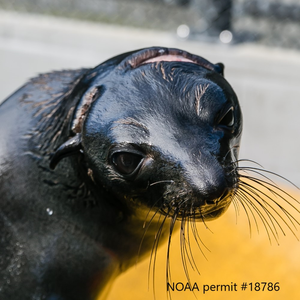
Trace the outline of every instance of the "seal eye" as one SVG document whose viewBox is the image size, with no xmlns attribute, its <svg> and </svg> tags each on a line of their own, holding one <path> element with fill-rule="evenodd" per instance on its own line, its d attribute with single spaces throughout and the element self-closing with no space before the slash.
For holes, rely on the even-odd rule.
<svg viewBox="0 0 300 300">
<path fill-rule="evenodd" d="M 130 175 L 135 172 L 143 159 L 143 157 L 137 154 L 130 153 L 126 152 L 119 152 L 112 155 L 112 162 L 119 173 L 125 175 Z"/>
<path fill-rule="evenodd" d="M 232 127 L 234 124 L 235 119 L 234 118 L 234 108 L 232 107 L 230 107 L 221 117 L 218 122 L 218 126 L 219 125 L 227 127 Z"/>
</svg>

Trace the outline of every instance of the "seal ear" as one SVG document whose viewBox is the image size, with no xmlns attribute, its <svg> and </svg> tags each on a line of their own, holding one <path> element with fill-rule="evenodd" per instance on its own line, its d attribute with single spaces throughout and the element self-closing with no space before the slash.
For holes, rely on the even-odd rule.
<svg viewBox="0 0 300 300">
<path fill-rule="evenodd" d="M 218 73 L 223 76 L 224 76 L 224 71 L 225 67 L 223 63 L 217 63 L 215 64 L 216 68 L 215 68 Z"/>
<path fill-rule="evenodd" d="M 50 167 L 53 171 L 57 165 L 60 161 L 62 159 L 69 156 L 74 155 L 81 151 L 82 147 L 81 142 L 82 142 L 81 133 L 77 133 L 74 137 L 70 139 L 66 142 L 61 145 L 51 157 L 50 160 Z"/>
</svg>

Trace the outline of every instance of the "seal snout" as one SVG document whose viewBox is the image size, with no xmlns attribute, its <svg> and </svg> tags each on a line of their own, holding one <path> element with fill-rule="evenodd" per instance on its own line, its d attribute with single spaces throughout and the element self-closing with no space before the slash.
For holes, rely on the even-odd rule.
<svg viewBox="0 0 300 300">
<path fill-rule="evenodd" d="M 169 215 L 188 216 L 201 220 L 211 220 L 217 218 L 224 212 L 225 212 L 231 202 L 233 192 L 233 188 L 230 188 L 224 177 L 224 179 L 218 186 L 209 184 L 205 186 L 203 184 L 199 186 L 192 185 L 183 179 L 169 184 L 164 194 L 164 199 L 163 212 Z"/>
</svg>

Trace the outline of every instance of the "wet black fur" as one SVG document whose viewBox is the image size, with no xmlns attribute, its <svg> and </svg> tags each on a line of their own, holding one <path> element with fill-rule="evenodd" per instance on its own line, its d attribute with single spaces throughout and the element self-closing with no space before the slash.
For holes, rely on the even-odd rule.
<svg viewBox="0 0 300 300">
<path fill-rule="evenodd" d="M 163 48 L 153 48 L 124 54 L 110 60 L 93 69 L 55 72 L 34 78 L 5 101 L 0 108 L 0 178 L 0 295 L 0 299 L 44 299 L 51 300 L 94 299 L 99 291 L 104 294 L 116 276 L 134 264 L 138 256 L 142 258 L 155 251 L 159 240 L 171 238 L 175 223 L 178 219 L 184 232 L 186 223 L 211 220 L 220 216 L 237 196 L 248 203 L 254 201 L 249 196 L 251 187 L 238 188 L 242 181 L 238 171 L 237 158 L 242 126 L 242 116 L 236 95 L 221 73 L 221 68 L 195 56 L 199 63 L 173 62 L 161 62 L 148 64 L 134 63 L 148 54 Z M 141 157 L 141 164 L 134 174 L 120 174 L 113 161 L 116 154 L 127 152 Z M 84 121 L 74 129 L 75 114 L 90 97 L 84 116 Z M 222 118 L 229 108 L 233 109 L 234 124 L 229 126 L 222 124 Z M 76 136 L 76 147 L 65 144 Z M 205 93 L 197 98 L 202 89 L 206 88 Z M 98 92 L 89 96 L 92 88 Z M 51 158 L 52 164 L 53 171 L 49 166 Z"/>
</svg>

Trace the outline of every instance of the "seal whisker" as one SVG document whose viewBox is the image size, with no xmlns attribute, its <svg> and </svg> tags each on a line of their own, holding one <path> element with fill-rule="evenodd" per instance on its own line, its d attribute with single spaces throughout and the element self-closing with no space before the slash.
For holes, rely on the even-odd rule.
<svg viewBox="0 0 300 300">
<path fill-rule="evenodd" d="M 201 243 L 203 247 L 204 246 L 207 251 L 211 252 L 209 248 L 205 245 L 198 232 L 198 229 L 196 225 L 195 217 L 193 215 L 193 218 L 191 224 L 192 225 L 191 227 L 194 238 L 198 247 L 198 248 L 206 260 L 208 260 L 200 244 Z M 200 243 L 199 242 L 200 240 Z"/>
<path fill-rule="evenodd" d="M 227 152 L 223 158 L 223 161 L 226 161 L 228 154 L 232 152 L 233 149 L 239 149 L 240 147 L 239 145 L 235 145 L 231 147 L 230 148 Z M 235 159 L 236 160 L 230 163 L 235 166 L 236 164 L 237 166 L 238 162 L 237 157 L 234 157 Z"/>
<path fill-rule="evenodd" d="M 165 183 L 169 183 L 173 184 L 175 182 L 172 180 L 163 180 L 155 182 L 154 182 L 150 184 L 149 183 L 149 187 L 151 187 L 157 184 Z"/>
<path fill-rule="evenodd" d="M 284 194 L 286 196 L 290 198 L 295 201 L 295 202 L 300 204 L 300 202 L 295 198 L 291 195 L 282 189 L 275 185 L 269 182 L 256 178 L 249 176 L 240 175 L 240 177 L 245 178 L 254 182 L 264 188 L 275 196 L 284 201 L 296 211 L 300 214 L 300 210 L 298 209 L 290 202 L 284 197 L 278 193 L 280 192 Z M 272 198 L 264 193 L 260 190 L 257 190 L 270 200 L 277 206 L 282 209 L 283 209 L 281 205 Z M 243 180 L 241 183 L 246 184 Z M 300 225 L 298 221 L 296 222 Z M 277 189 L 279 192 L 276 191 Z M 294 220 L 296 221 L 295 217 Z"/>
<path fill-rule="evenodd" d="M 158 213 L 160 209 L 161 208 L 158 208 L 154 211 L 152 216 L 148 222 L 147 221 L 147 219 L 155 204 L 149 210 L 146 216 L 145 220 L 143 224 L 144 232 L 142 236 L 138 250 L 137 256 L 136 263 L 138 263 L 139 258 L 142 247 L 142 245 L 148 230 L 153 220 Z M 161 216 L 162 215 L 159 215 L 159 221 Z M 148 223 L 146 227 L 146 221 Z"/>
<path fill-rule="evenodd" d="M 183 213 L 182 217 L 180 231 L 180 248 L 182 265 L 188 282 L 190 282 L 189 271 L 188 272 L 187 260 L 187 258 L 191 266 L 191 262 L 189 256 L 187 252 L 186 246 L 185 229 L 185 216 Z"/>
<path fill-rule="evenodd" d="M 163 230 L 166 219 L 169 217 L 169 213 L 168 213 L 162 218 L 164 219 L 160 222 L 160 220 L 162 216 L 160 213 L 159 217 L 158 224 L 161 223 L 155 235 L 154 240 L 151 251 L 150 256 L 150 258 L 148 270 L 148 289 L 150 284 L 151 265 L 153 265 L 152 270 L 152 275 L 153 289 L 154 299 L 155 297 L 155 271 L 156 261 L 157 251 L 159 243 L 160 238 Z M 168 251 L 169 249 L 169 243 L 168 245 Z M 168 258 L 167 260 L 167 265 L 168 263 Z M 169 240 L 170 242 L 170 238 L 169 236 Z"/>
<path fill-rule="evenodd" d="M 193 270 L 195 270 L 199 273 L 192 251 L 191 247 L 190 232 L 191 217 L 189 216 L 186 217 L 182 219 L 184 229 L 186 232 L 186 234 L 187 238 L 184 237 L 184 242 L 188 245 L 184 247 L 188 250 L 188 253 L 190 253 L 190 260 L 189 258 L 190 264 Z"/>
<path fill-rule="evenodd" d="M 284 235 L 284 232 L 282 228 L 279 224 L 279 223 L 268 208 L 268 207 L 276 213 L 282 218 L 278 213 L 268 202 L 264 200 L 262 196 L 260 196 L 258 192 L 262 192 L 260 191 L 253 190 L 251 186 L 246 184 L 244 187 L 243 191 L 245 192 L 249 191 L 248 194 L 248 195 L 256 201 L 264 211 L 267 215 L 275 231 L 277 238 L 278 236 L 278 234 L 277 229 L 273 221 L 274 219 L 275 221 L 281 230 Z M 263 202 L 261 202 L 256 198 L 258 198 Z M 262 194 L 265 196 L 267 195 Z"/>
<path fill-rule="evenodd" d="M 142 244 L 146 235 L 147 232 L 152 222 L 155 217 L 159 212 L 161 209 L 161 207 L 159 207 L 157 208 L 148 222 L 148 225 L 146 226 L 147 219 L 150 213 L 158 202 L 163 198 L 161 197 L 151 206 L 153 207 L 149 208 L 148 213 L 147 212 L 145 220 L 143 224 L 144 232 L 141 239 L 138 252 L 137 258 L 137 262 L 138 262 L 138 258 L 141 250 Z M 161 217 L 161 215 L 159 215 L 158 225 Z"/>
<path fill-rule="evenodd" d="M 162 195 L 148 210 L 148 213 L 146 215 L 145 220 L 143 224 L 143 228 L 145 228 L 148 217 L 150 213 L 157 204 L 163 197 Z M 160 207 L 158 208 L 157 208 L 155 212 L 150 219 L 149 222 L 148 226 L 149 226 L 155 216 L 159 211 L 162 208 Z"/>
<path fill-rule="evenodd" d="M 241 189 L 239 189 L 237 195 L 237 196 L 242 198 L 245 201 L 240 201 L 239 197 L 238 199 L 237 199 L 242 206 L 247 216 L 250 233 L 250 237 L 252 233 L 252 230 L 251 219 L 247 209 L 248 208 L 254 220 L 258 234 L 260 232 L 259 230 L 259 226 L 255 215 L 253 211 L 254 210 L 261 219 L 261 213 L 259 210 L 257 212 L 257 208 L 251 201 L 248 197 L 247 194 L 247 192 L 245 192 Z M 265 225 L 263 218 L 262 220 L 264 224 Z"/>
<path fill-rule="evenodd" d="M 255 216 L 252 210 L 250 209 L 248 204 L 246 200 L 245 204 L 243 201 L 239 201 L 238 197 L 245 197 L 243 193 L 239 193 L 241 192 L 238 190 L 235 195 L 235 197 L 232 202 L 236 204 L 236 208 L 240 203 L 242 206 L 242 207 L 244 210 L 247 217 L 248 224 L 250 235 L 251 238 L 252 234 L 252 229 L 251 220 L 248 211 L 245 206 L 245 205 L 248 207 L 251 214 L 254 220 L 256 227 L 258 233 L 259 233 L 259 229 L 257 221 Z M 236 217 L 237 219 L 237 214 Z"/>
<path fill-rule="evenodd" d="M 148 290 L 150 286 L 150 281 L 151 275 L 150 277 L 151 271 L 151 265 L 152 267 L 152 275 L 153 289 L 154 299 L 155 297 L 155 266 L 156 258 L 158 243 L 163 226 L 164 223 L 166 219 L 166 216 L 165 216 L 155 235 L 154 240 L 151 251 L 150 256 L 148 271 Z M 160 214 L 159 219 L 159 223 L 162 216 Z"/>
<path fill-rule="evenodd" d="M 244 172 L 245 174 L 249 174 L 251 172 L 256 174 L 264 178 L 268 181 L 272 182 L 273 184 L 277 186 L 275 182 L 270 178 L 266 175 L 258 171 L 251 168 L 245 167 L 238 167 L 237 170 L 240 171 L 240 170 Z M 252 176 L 250 175 L 244 175 L 240 173 L 239 172 L 239 176 L 242 177 L 246 178 L 247 176 L 250 177 Z M 253 178 L 255 178 L 254 176 Z"/>
<path fill-rule="evenodd" d="M 192 269 L 192 270 L 196 270 L 199 275 L 200 273 L 198 269 L 192 252 L 190 240 L 189 231 L 190 218 L 185 216 L 182 216 L 181 225 L 181 245 L 182 245 L 181 249 L 182 257 L 186 256 Z M 188 270 L 187 266 L 186 259 L 184 259 L 185 261 L 184 266 L 187 279 L 190 281 Z M 185 219 L 188 218 L 187 220 Z"/>
<path fill-rule="evenodd" d="M 253 160 L 249 159 L 238 159 L 234 162 L 232 162 L 238 164 L 242 162 L 249 162 L 254 164 L 257 165 L 263 169 L 263 166 L 257 162 Z"/>
<path fill-rule="evenodd" d="M 274 200 L 273 202 L 280 210 L 286 217 L 289 220 L 287 221 L 282 215 L 279 214 L 279 213 L 275 208 L 268 203 L 269 202 L 264 201 L 266 205 L 272 209 L 275 213 L 284 223 L 297 239 L 299 238 L 296 235 L 294 230 L 290 227 L 288 222 L 289 221 L 293 226 L 295 229 L 296 230 L 297 230 L 296 223 L 295 225 L 294 220 L 299 226 L 299 221 L 296 220 L 291 213 L 290 213 L 284 208 L 276 202 Z M 272 217 L 276 222 L 279 225 L 278 221 L 277 220 L 272 214 L 270 211 L 270 214 Z M 280 225 L 279 227 L 281 228 L 283 234 L 285 235 L 285 233 L 282 227 Z"/>
<path fill-rule="evenodd" d="M 244 187 L 250 191 L 249 195 L 252 193 L 261 200 L 262 200 L 262 203 L 257 200 L 258 199 L 254 197 L 255 199 L 260 205 L 267 214 L 269 218 L 272 223 L 274 229 L 275 229 L 277 237 L 279 237 L 276 227 L 273 221 L 274 220 L 277 224 L 278 226 L 281 230 L 284 235 L 285 235 L 285 233 L 282 227 L 274 216 L 271 211 L 273 211 L 288 227 L 293 233 L 294 233 L 284 218 L 279 214 L 277 210 L 264 199 L 263 198 L 263 197 L 258 194 L 258 192 L 262 194 L 265 197 L 267 197 L 274 203 L 282 210 L 282 212 L 286 214 L 286 211 L 279 205 L 264 193 L 263 192 L 259 190 L 257 192 L 249 185 L 247 185 Z M 269 208 L 268 210 L 269 207 L 271 210 L 270 212 Z M 288 214 L 287 217 L 289 218 Z M 293 222 L 292 223 L 294 226 Z"/>
<path fill-rule="evenodd" d="M 181 230 L 183 233 L 181 236 L 180 240 L 181 248 L 181 255 L 183 263 L 185 275 L 190 286 L 191 286 L 191 281 L 188 268 L 187 261 L 188 259 L 189 264 L 194 272 L 196 270 L 199 275 L 200 275 L 197 265 L 195 261 L 193 253 L 191 248 L 190 237 L 189 233 L 190 231 L 189 225 L 191 224 L 191 218 L 189 215 L 188 217 L 184 216 L 182 217 L 181 226 Z M 192 290 L 193 293 L 196 298 L 196 293 Z M 188 234 L 184 234 L 185 232 Z"/>
<path fill-rule="evenodd" d="M 237 196 L 237 189 L 235 189 L 232 196 L 232 203 L 234 207 L 235 212 L 236 224 L 237 222 L 238 217 L 240 214 L 240 210 L 239 203 L 236 198 Z"/>
<path fill-rule="evenodd" d="M 279 217 L 296 238 L 298 239 L 294 231 L 289 224 L 289 223 L 293 225 L 294 229 L 298 230 L 297 229 L 296 224 L 300 226 L 300 222 L 285 208 L 277 202 L 264 192 L 261 190 L 259 190 L 249 184 L 245 182 L 241 182 L 241 186 L 244 186 L 243 190 L 255 201 L 260 204 L 261 208 L 266 212 L 272 223 L 273 228 L 277 229 L 273 221 L 274 220 L 285 236 L 285 232 L 282 227 L 277 220 L 277 219 L 272 213 L 272 212 Z M 274 195 L 275 195 L 289 205 L 297 212 L 299 213 L 299 210 L 282 196 L 265 184 L 270 184 L 274 188 L 280 189 L 278 187 L 264 181 L 260 182 L 260 180 L 246 176 L 246 178 L 253 181 L 253 182 L 258 184 L 269 191 L 272 191 Z M 274 206 L 267 202 L 263 197 L 270 200 L 274 205 Z M 283 215 L 279 213 L 276 207 L 283 213 Z M 278 234 L 276 230 L 276 234 L 278 238 Z M 262 202 L 258 201 L 259 198 Z"/>
<path fill-rule="evenodd" d="M 170 255 L 171 241 L 173 232 L 175 225 L 175 223 L 177 219 L 178 214 L 178 210 L 177 209 L 172 217 L 169 230 L 169 236 L 167 244 L 167 248 L 166 265 L 166 283 L 171 282 L 171 268 Z M 169 294 L 171 300 L 171 293 L 169 290 Z"/>
<path fill-rule="evenodd" d="M 271 232 L 274 238 L 278 245 L 278 240 L 271 226 L 266 218 L 255 204 L 256 201 L 258 205 L 262 206 L 260 202 L 256 200 L 253 196 L 246 191 L 244 191 L 241 187 L 240 190 L 240 196 L 241 194 L 243 195 L 242 199 L 246 202 L 243 203 L 245 203 L 251 212 L 253 208 L 254 210 L 257 214 L 261 220 L 263 224 L 267 234 L 270 244 L 272 244 L 272 241 L 270 233 Z M 255 202 L 252 202 L 248 197 L 249 196 L 255 200 Z M 258 227 L 258 222 L 257 224 L 257 229 Z M 267 213 L 268 217 L 271 217 L 268 215 Z M 255 218 L 254 218 L 255 220 L 257 219 Z"/>
<path fill-rule="evenodd" d="M 210 231 L 211 233 L 212 231 L 211 230 L 208 226 L 206 222 L 203 214 L 201 212 L 200 218 L 206 229 Z"/>
<path fill-rule="evenodd" d="M 258 174 L 266 178 L 271 181 L 273 181 L 268 177 L 259 172 L 264 172 L 275 176 L 280 178 L 287 182 L 297 189 L 299 190 L 300 188 L 292 182 L 283 176 L 280 175 L 274 172 L 267 170 L 259 168 L 251 167 L 239 167 L 236 169 L 246 171 L 250 171 Z M 290 194 L 289 197 L 291 197 Z"/>
<path fill-rule="evenodd" d="M 206 260 L 207 260 L 207 258 L 204 253 L 201 246 L 200 247 L 199 240 L 205 248 L 209 251 L 209 250 L 203 242 L 199 235 L 198 230 L 196 225 L 195 214 L 195 210 L 193 207 L 193 203 L 191 207 L 191 212 L 189 216 L 188 217 L 187 229 L 188 237 L 188 245 L 190 252 L 192 256 L 193 264 L 196 271 L 200 274 L 200 272 L 197 267 L 197 266 L 193 257 L 192 251 L 190 243 L 190 230 L 192 231 L 193 237 L 198 247 L 198 248 Z"/>
</svg>

